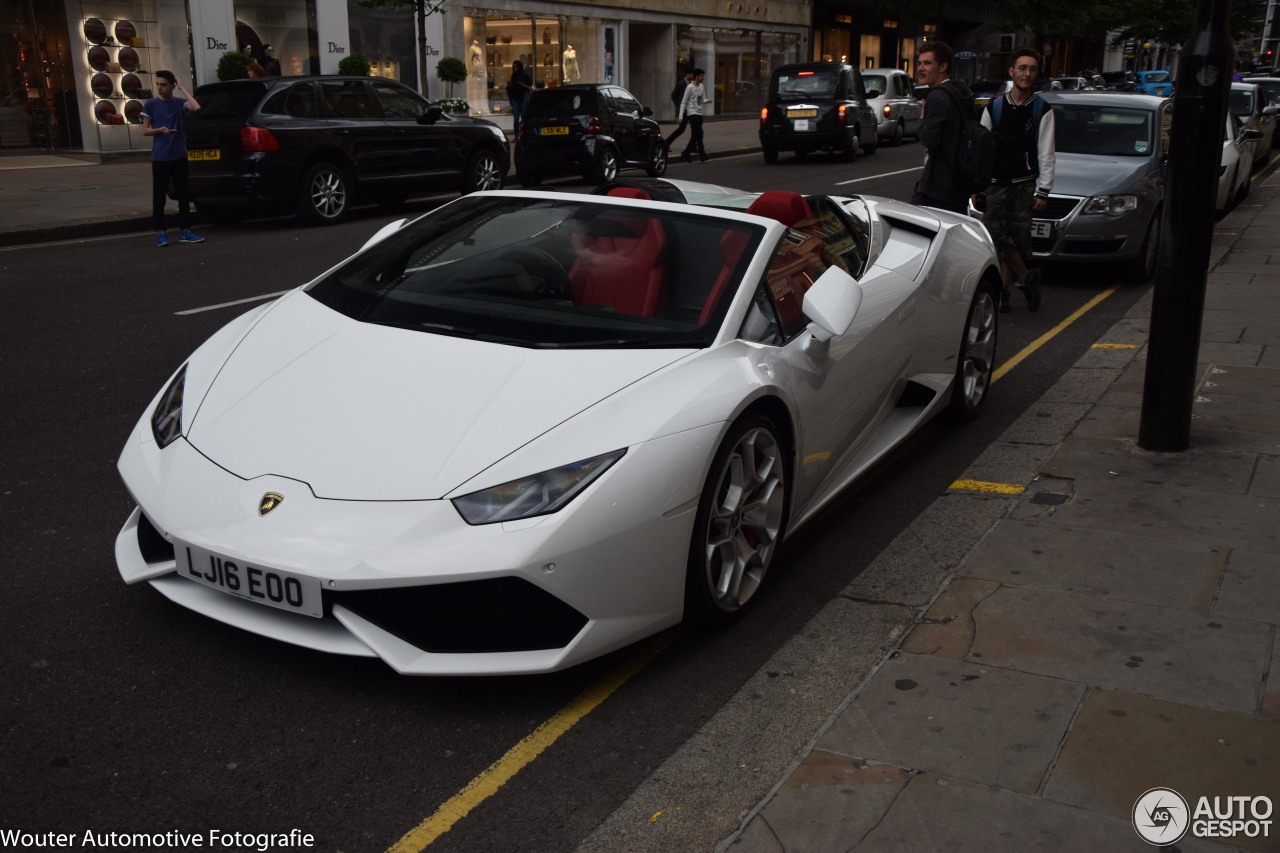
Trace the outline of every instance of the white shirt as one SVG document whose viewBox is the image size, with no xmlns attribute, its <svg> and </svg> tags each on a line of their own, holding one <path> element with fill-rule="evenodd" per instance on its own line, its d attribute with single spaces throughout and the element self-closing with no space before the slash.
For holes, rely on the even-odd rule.
<svg viewBox="0 0 1280 853">
<path fill-rule="evenodd" d="M 678 118 L 683 118 L 688 115 L 696 115 L 700 116 L 704 115 L 705 89 L 702 84 L 690 82 L 684 93 L 679 112 Z"/>
</svg>

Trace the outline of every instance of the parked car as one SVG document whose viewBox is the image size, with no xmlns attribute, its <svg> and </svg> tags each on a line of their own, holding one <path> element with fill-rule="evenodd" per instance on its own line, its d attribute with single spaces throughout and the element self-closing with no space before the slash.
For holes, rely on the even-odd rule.
<svg viewBox="0 0 1280 853">
<path fill-rule="evenodd" d="M 1120 91 L 1132 91 L 1136 80 L 1136 75 L 1131 71 L 1111 71 L 1101 73 L 1105 84 L 1103 88 Z"/>
<path fill-rule="evenodd" d="M 1247 83 L 1258 87 L 1261 103 L 1264 108 L 1272 106 L 1280 106 L 1280 77 L 1270 76 L 1266 77 L 1249 77 L 1245 79 Z M 1272 137 L 1271 148 L 1280 147 L 1280 132 L 1275 132 Z"/>
<path fill-rule="evenodd" d="M 1133 91 L 1143 94 L 1165 97 L 1172 96 L 1174 89 L 1174 82 L 1170 72 L 1162 70 L 1137 71 Z"/>
<path fill-rule="evenodd" d="M 868 101 L 878 118 L 878 131 L 880 138 L 894 145 L 900 144 L 904 136 L 918 137 L 923 112 L 922 101 L 914 93 L 913 80 L 906 72 L 891 68 L 871 68 L 860 71 L 867 94 Z"/>
<path fill-rule="evenodd" d="M 819 150 L 839 153 L 848 161 L 854 161 L 863 150 L 870 155 L 876 151 L 879 139 L 878 118 L 869 101 L 861 74 L 855 65 L 837 62 L 809 62 L 781 66 L 772 72 L 766 106 L 761 110 L 759 135 L 765 163 L 774 164 L 780 151 L 794 151 L 799 158 Z"/>
<path fill-rule="evenodd" d="M 1036 214 L 1032 226 L 1032 251 L 1037 258 L 1061 262 L 1106 262 L 1110 268 L 1120 264 L 1123 277 L 1144 282 L 1154 273 L 1159 240 L 1160 210 L 1164 196 L 1164 166 L 1168 149 L 1168 132 L 1172 118 L 1172 100 L 1126 93 L 1093 91 L 1064 93 L 1056 92 L 1042 95 L 1054 111 L 1056 155 L 1055 182 L 1045 210 Z"/>
<path fill-rule="evenodd" d="M 999 271 L 990 237 L 962 216 L 882 198 L 744 192 L 702 184 L 640 178 L 602 195 L 505 189 L 457 199 L 413 221 L 385 225 L 356 255 L 309 283 L 232 321 L 185 360 L 147 407 L 120 454 L 118 469 L 136 503 L 115 540 L 115 561 L 126 584 L 147 583 L 174 603 L 245 631 L 328 653 L 379 658 L 402 674 L 530 674 L 568 668 L 680 623 L 729 624 L 759 599 L 786 539 L 943 411 L 961 423 L 979 416 L 988 398 L 997 355 Z"/>
<path fill-rule="evenodd" d="M 511 163 L 504 131 L 483 119 L 443 114 L 442 109 L 396 81 L 373 77 L 309 76 L 260 78 L 205 84 L 194 93 L 202 108 L 186 118 L 191 193 L 202 213 L 218 213 L 250 203 L 257 209 L 293 209 L 306 223 L 324 225 L 342 221 L 357 198 L 395 204 L 418 191 L 455 189 L 463 194 L 500 187 Z"/>
<path fill-rule="evenodd" d="M 1280 113 L 1280 104 L 1269 103 L 1257 82 L 1232 82 L 1229 94 L 1229 110 L 1243 121 L 1245 127 L 1259 131 L 1261 137 L 1255 142 L 1253 155 L 1255 167 L 1269 157 L 1271 149 L 1277 144 L 1275 131 L 1277 118 Z"/>
<path fill-rule="evenodd" d="M 1008 79 L 1002 80 L 979 80 L 970 85 L 970 89 L 974 96 L 975 106 L 975 115 L 979 117 L 989 102 L 995 98 L 1012 90 L 1012 81 Z"/>
<path fill-rule="evenodd" d="M 1057 88 L 1066 91 L 1087 91 L 1095 88 L 1091 79 L 1081 76 L 1055 77 L 1053 81 L 1059 84 Z"/>
<path fill-rule="evenodd" d="M 668 151 L 658 122 L 652 119 L 653 111 L 623 87 L 610 84 L 576 84 L 537 90 L 531 93 L 516 135 L 515 164 L 517 179 L 525 186 L 538 186 L 547 175 L 578 174 L 591 184 L 612 181 L 623 169 L 644 169 L 649 176 L 661 177 L 667 169 Z"/>
<path fill-rule="evenodd" d="M 1249 195 L 1256 146 L 1260 148 L 1263 136 L 1260 130 L 1247 127 L 1237 115 L 1229 111 L 1225 120 L 1215 212 L 1222 215 Z"/>
</svg>

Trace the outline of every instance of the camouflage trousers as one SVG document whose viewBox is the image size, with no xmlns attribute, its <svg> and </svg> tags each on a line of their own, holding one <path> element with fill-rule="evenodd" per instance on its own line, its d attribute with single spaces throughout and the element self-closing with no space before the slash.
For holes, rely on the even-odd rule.
<svg viewBox="0 0 1280 853">
<path fill-rule="evenodd" d="M 986 192 L 986 207 L 983 220 L 994 241 L 999 259 L 1003 261 L 1016 255 L 1021 256 L 1024 261 L 1031 258 L 1031 240 L 1030 233 L 1035 191 L 1035 181 L 1027 181 L 1005 186 L 994 185 Z"/>
</svg>

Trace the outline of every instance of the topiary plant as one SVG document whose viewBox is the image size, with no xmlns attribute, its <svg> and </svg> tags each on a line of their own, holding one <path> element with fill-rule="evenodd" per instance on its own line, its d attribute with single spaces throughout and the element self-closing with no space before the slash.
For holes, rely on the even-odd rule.
<svg viewBox="0 0 1280 853">
<path fill-rule="evenodd" d="M 222 81 L 248 78 L 248 65 L 250 61 L 250 55 L 240 51 L 228 51 L 221 56 L 217 64 L 216 73 L 218 80 Z"/>
<path fill-rule="evenodd" d="M 360 76 L 369 76 L 371 69 L 371 63 L 369 59 L 362 55 L 354 53 L 343 58 L 338 65 L 338 74 Z"/>
<path fill-rule="evenodd" d="M 444 57 L 437 62 L 436 73 L 437 78 L 448 85 L 448 95 L 452 99 L 453 89 L 453 84 L 464 82 L 467 77 L 468 69 L 463 60 L 455 57 Z"/>
</svg>

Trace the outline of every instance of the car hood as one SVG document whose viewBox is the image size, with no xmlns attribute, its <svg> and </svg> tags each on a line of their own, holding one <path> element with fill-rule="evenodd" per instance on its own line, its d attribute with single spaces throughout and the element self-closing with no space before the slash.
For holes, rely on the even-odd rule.
<svg viewBox="0 0 1280 853">
<path fill-rule="evenodd" d="M 301 292 L 287 296 L 258 322 L 221 365 L 186 427 L 187 441 L 218 465 L 245 479 L 271 474 L 303 481 L 321 498 L 359 500 L 435 500 L 514 451 L 606 397 L 689 354 L 683 349 L 600 350 L 538 350 L 371 325 L 339 315 Z M 578 460 L 548 460 L 548 468 Z M 189 387 L 187 407 L 196 401 Z"/>
<path fill-rule="evenodd" d="M 1098 155 L 1084 155 L 1059 152 L 1056 156 L 1053 192 L 1058 195 L 1087 196 L 1122 193 L 1133 189 L 1140 179 L 1156 166 L 1150 157 L 1110 157 Z"/>
</svg>

